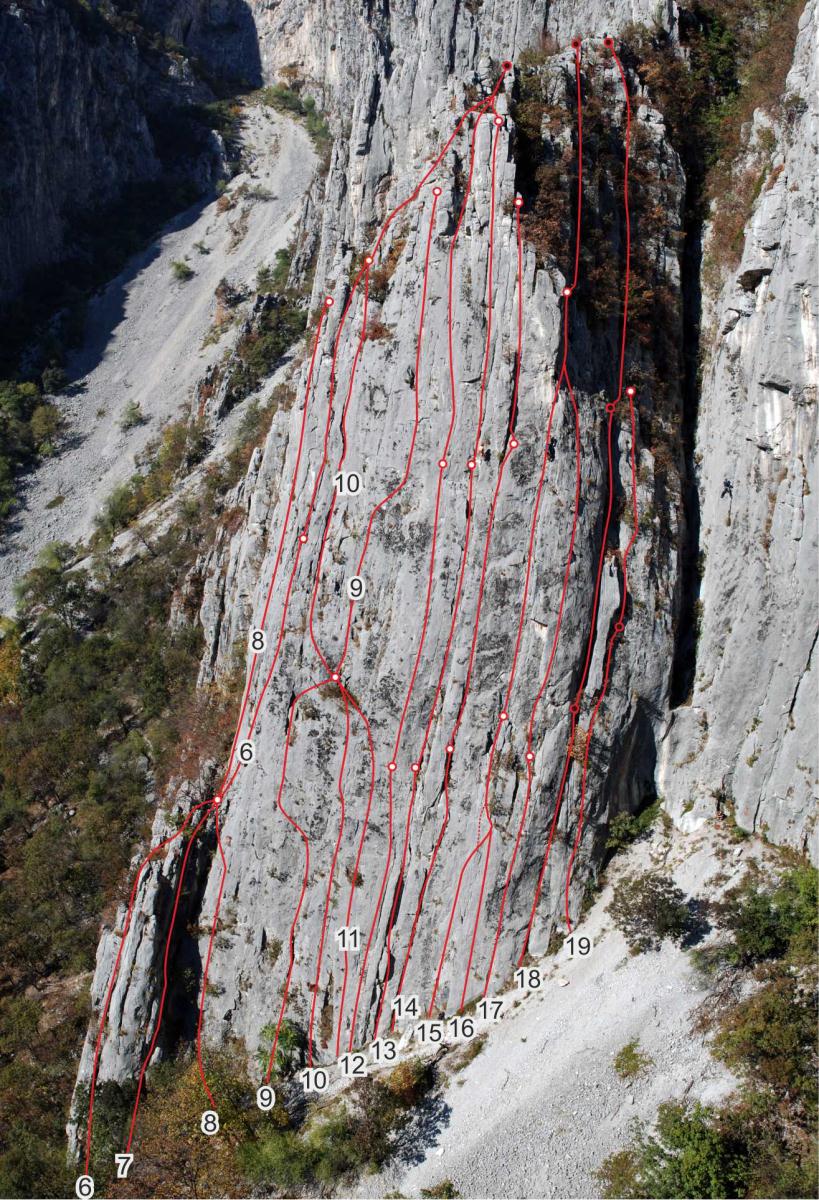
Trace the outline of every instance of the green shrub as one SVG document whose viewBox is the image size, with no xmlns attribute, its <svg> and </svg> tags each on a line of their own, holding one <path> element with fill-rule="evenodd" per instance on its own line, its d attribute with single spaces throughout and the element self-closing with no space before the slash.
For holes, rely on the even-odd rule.
<svg viewBox="0 0 819 1200">
<path fill-rule="evenodd" d="M 723 951 L 724 959 L 736 966 L 747 967 L 763 961 L 792 955 L 801 962 L 812 960 L 817 938 L 817 871 L 809 863 L 786 870 L 777 884 L 764 889 L 751 877 L 731 891 L 717 911 L 722 924 L 731 932 L 731 940 Z"/>
<path fill-rule="evenodd" d="M 653 1060 L 639 1049 L 639 1039 L 633 1039 L 622 1047 L 613 1060 L 613 1065 L 615 1070 L 621 1078 L 632 1078 L 640 1074 L 650 1066 Z"/>
<path fill-rule="evenodd" d="M 37 452 L 43 456 L 51 456 L 55 451 L 56 440 L 62 428 L 63 423 L 59 412 L 52 404 L 45 403 L 37 405 L 31 416 L 30 423 L 31 435 Z"/>
<path fill-rule="evenodd" d="M 290 248 L 279 248 L 275 254 L 275 266 L 263 265 L 257 270 L 257 291 L 263 294 L 278 291 L 284 291 L 287 287 L 288 278 L 293 256 Z"/>
<path fill-rule="evenodd" d="M 180 282 L 187 282 L 193 277 L 195 273 L 188 263 L 182 260 L 174 260 L 171 264 L 171 268 L 174 279 Z"/>
<path fill-rule="evenodd" d="M 651 873 L 638 877 L 628 877 L 615 886 L 612 900 L 607 909 L 617 927 L 623 934 L 633 953 L 639 953 L 658 948 L 665 939 L 680 943 L 690 930 L 690 917 L 684 894 L 669 878 L 658 874 Z"/>
<path fill-rule="evenodd" d="M 660 802 L 658 800 L 637 814 L 624 813 L 616 814 L 609 823 L 608 833 L 605 848 L 614 852 L 634 842 L 648 831 L 660 813 Z"/>
<path fill-rule="evenodd" d="M 630 1149 L 609 1156 L 598 1173 L 604 1196 L 625 1198 L 730 1197 L 743 1195 L 748 1172 L 745 1147 L 731 1132 L 722 1128 L 718 1117 L 712 1109 L 698 1105 L 667 1103 L 660 1106 L 654 1133 L 641 1132 Z"/>
<path fill-rule="evenodd" d="M 733 1070 L 761 1088 L 766 1088 L 783 1103 L 791 1104 L 812 1118 L 817 1111 L 816 1056 L 816 1037 L 818 1009 L 815 981 L 802 979 L 786 970 L 774 970 L 769 973 L 763 986 L 723 1015 L 713 1043 L 714 1054 Z"/>
<path fill-rule="evenodd" d="M 159 438 L 150 441 L 141 458 L 142 469 L 127 482 L 116 487 L 109 495 L 96 522 L 97 540 L 108 541 L 125 528 L 147 507 L 169 495 L 175 482 L 193 469 L 206 455 L 211 445 L 203 419 L 192 421 L 181 419 L 165 426 Z"/>
<path fill-rule="evenodd" d="M 286 1018 L 281 1022 L 273 1071 L 273 1075 L 279 1078 L 290 1077 L 303 1064 L 307 1046 L 306 1033 L 294 1022 Z M 260 1031 L 260 1046 L 256 1056 L 261 1071 L 266 1073 L 270 1058 L 270 1054 L 276 1033 L 276 1023 L 268 1023 Z"/>
<path fill-rule="evenodd" d="M 65 370 L 59 366 L 49 366 L 42 373 L 41 379 L 43 391 L 49 394 L 58 394 L 64 389 L 67 383 L 67 376 Z"/>
<path fill-rule="evenodd" d="M 238 341 L 236 352 L 238 361 L 231 366 L 227 391 L 230 403 L 234 404 L 258 389 L 262 381 L 274 371 L 287 351 L 306 329 L 307 315 L 303 307 L 292 297 L 271 296 L 258 317 L 255 327 Z"/>
<path fill-rule="evenodd" d="M 456 1200 L 461 1194 L 456 1188 L 451 1179 L 447 1178 L 430 1188 L 425 1189 L 421 1189 L 421 1196 L 433 1200 Z"/>
<path fill-rule="evenodd" d="M 130 400 L 125 407 L 119 421 L 119 426 L 123 431 L 127 431 L 145 422 L 144 414 L 138 401 L 134 400 Z"/>
<path fill-rule="evenodd" d="M 32 428 L 32 417 L 39 408 L 44 407 L 39 390 L 34 383 L 7 381 L 0 381 L 0 521 L 10 513 L 14 506 L 15 498 L 15 480 L 18 473 L 36 462 L 38 454 L 37 439 Z"/>
</svg>

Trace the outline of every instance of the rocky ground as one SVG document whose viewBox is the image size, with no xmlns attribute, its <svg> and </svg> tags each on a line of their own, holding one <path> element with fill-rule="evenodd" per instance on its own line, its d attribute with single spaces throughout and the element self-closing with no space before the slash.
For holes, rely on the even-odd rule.
<svg viewBox="0 0 819 1200">
<path fill-rule="evenodd" d="M 540 961 L 546 978 L 539 992 L 506 991 L 507 1009 L 500 1023 L 492 1028 L 481 1052 L 463 1070 L 456 1070 L 460 1050 L 444 1058 L 444 1107 L 417 1140 L 415 1159 L 410 1155 L 358 1187 L 357 1196 L 377 1197 L 396 1191 L 411 1198 L 449 1178 L 462 1196 L 505 1197 L 587 1197 L 601 1195 L 595 1172 L 606 1157 L 626 1143 L 635 1119 L 653 1123 L 660 1102 L 683 1098 L 715 1103 L 734 1087 L 731 1075 L 710 1056 L 706 1040 L 691 1029 L 694 1013 L 707 994 L 693 971 L 690 954 L 666 941 L 660 951 L 633 957 L 606 912 L 617 879 L 659 866 L 670 873 L 689 898 L 715 897 L 741 879 L 747 859 L 768 853 L 760 842 L 731 843 L 722 832 L 706 825 L 687 835 L 675 827 L 666 833 L 659 822 L 648 837 L 614 859 L 608 871 L 606 885 L 576 932 L 593 940 L 589 957 L 569 959 L 565 951 Z M 653 1063 L 635 1080 L 622 1079 L 612 1066 L 615 1054 L 634 1038 Z"/>
<path fill-rule="evenodd" d="M 237 201 L 231 209 L 216 201 L 180 215 L 156 242 L 135 258 L 89 304 L 85 341 L 69 364 L 72 385 L 56 402 L 66 421 L 66 441 L 58 456 L 24 480 L 22 503 L 1 548 L 0 610 L 13 608 L 13 582 L 32 566 L 44 544 L 57 540 L 80 541 L 92 532 L 95 516 L 112 490 L 133 474 L 135 458 L 166 422 L 179 416 L 194 397 L 196 385 L 208 366 L 218 361 L 235 335 L 235 326 L 205 346 L 216 309 L 215 288 L 224 277 L 234 288 L 252 287 L 259 265 L 274 262 L 276 250 L 285 246 L 293 234 L 299 206 L 314 171 L 315 157 L 304 127 L 262 105 L 247 105 L 241 122 L 245 169 L 232 180 L 226 192 Z M 137 403 L 144 420 L 128 429 L 121 428 L 126 407 Z M 195 274 L 185 282 L 173 281 L 173 262 L 186 260 Z"/>
</svg>

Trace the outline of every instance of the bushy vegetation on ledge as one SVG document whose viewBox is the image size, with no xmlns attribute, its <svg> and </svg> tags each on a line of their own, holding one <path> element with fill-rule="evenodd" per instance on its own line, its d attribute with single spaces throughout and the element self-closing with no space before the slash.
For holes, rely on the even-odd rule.
<svg viewBox="0 0 819 1200">
<path fill-rule="evenodd" d="M 253 1099 L 259 1080 L 248 1076 L 245 1060 L 237 1050 L 205 1051 L 205 1068 L 210 1086 L 219 1103 L 220 1133 L 218 1138 L 203 1138 L 199 1126 L 204 1098 L 196 1060 L 188 1054 L 155 1067 L 141 1105 L 136 1133 L 140 1154 L 127 1182 L 115 1185 L 117 1197 L 172 1196 L 327 1195 L 332 1188 L 383 1165 L 394 1154 L 417 1106 L 428 1097 L 436 1082 L 433 1069 L 419 1060 L 404 1061 L 383 1077 L 359 1080 L 341 1096 L 305 1105 L 300 1085 L 277 1085 L 275 1106 L 270 1113 L 261 1113 Z M 105 1163 L 113 1163 L 113 1153 L 122 1146 L 134 1098 L 134 1086 L 107 1083 L 97 1091 L 93 1153 L 98 1190 L 105 1185 Z"/>
<path fill-rule="evenodd" d="M 20 471 L 32 466 L 41 458 L 54 453 L 61 423 L 58 411 L 43 395 L 38 384 L 31 382 L 0 381 L 0 530 L 15 506 L 16 478 Z"/>
<path fill-rule="evenodd" d="M 694 0 L 680 9 L 679 34 L 684 56 L 661 27 L 631 26 L 622 32 L 623 61 L 636 71 L 665 116 L 672 142 L 683 159 L 689 179 L 689 202 L 692 219 L 702 220 L 708 215 L 713 223 L 709 252 L 712 268 L 732 267 L 741 255 L 744 224 L 769 172 L 772 143 L 760 147 L 749 163 L 736 167 L 747 150 L 751 117 L 756 109 L 789 119 L 797 99 L 785 95 L 786 76 L 792 62 L 798 24 L 806 0 Z"/>
<path fill-rule="evenodd" d="M 259 95 L 263 103 L 299 118 L 303 120 L 308 133 L 318 152 L 323 156 L 327 155 L 332 142 L 332 135 L 324 114 L 319 110 L 313 97 L 308 94 L 302 98 L 300 81 L 295 77 L 291 76 L 292 87 L 287 83 L 281 83 L 262 89 Z"/>
<path fill-rule="evenodd" d="M 249 424 L 225 462 L 206 475 L 201 491 L 187 500 L 170 532 L 149 538 L 143 556 L 123 566 L 100 550 L 91 566 L 77 567 L 75 550 L 62 544 L 45 549 L 36 568 L 21 581 L 17 617 L 0 628 L 0 1011 L 0 1107 L 5 1115 L 0 1134 L 0 1196 L 66 1196 L 74 1191 L 65 1162 L 64 1133 L 79 1048 L 89 1017 L 87 991 L 95 956 L 100 918 L 122 899 L 133 848 L 146 834 L 155 810 L 150 789 L 160 792 L 169 778 L 197 778 L 205 757 L 216 756 L 230 743 L 239 675 L 206 692 L 193 688 L 201 654 L 201 633 L 195 618 L 201 599 L 201 581 L 190 573 L 197 558 L 232 515 L 225 501 L 266 427 L 264 416 Z M 160 449 L 150 485 L 160 491 L 169 484 L 180 438 L 175 430 Z"/>
<path fill-rule="evenodd" d="M 790 866 L 773 883 L 750 875 L 713 910 L 725 934 L 715 945 L 694 952 L 697 967 L 711 978 L 713 992 L 703 1004 L 697 1030 L 712 1036 L 712 1052 L 738 1076 L 742 1085 L 720 1107 L 678 1102 L 661 1105 L 654 1129 L 641 1128 L 630 1146 L 608 1157 L 600 1173 L 604 1196 L 628 1198 L 704 1197 L 807 1197 L 817 1195 L 816 1123 L 817 1117 L 817 973 L 815 955 L 817 932 L 817 872 L 811 865 L 800 863 Z"/>
</svg>

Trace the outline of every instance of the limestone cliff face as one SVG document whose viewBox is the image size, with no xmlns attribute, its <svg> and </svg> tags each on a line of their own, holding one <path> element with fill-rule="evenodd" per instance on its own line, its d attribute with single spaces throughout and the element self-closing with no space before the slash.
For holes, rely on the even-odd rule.
<svg viewBox="0 0 819 1200">
<path fill-rule="evenodd" d="M 124 31 L 99 10 L 79 3 L 27 0 L 0 7 L 0 144 L 4 166 L 0 210 L 0 304 L 14 298 L 30 271 L 47 268 L 73 251 L 73 226 L 121 197 L 124 187 L 156 179 L 163 169 L 150 116 L 193 101 L 212 99 L 210 89 L 196 80 L 182 55 L 172 58 L 149 44 L 147 37 Z M 202 182 L 219 162 L 216 144 L 201 163 L 187 163 L 186 173 Z"/>
<path fill-rule="evenodd" d="M 357 969 L 341 1006 L 344 963 L 334 942 L 354 883 L 351 923 L 373 933 L 353 1038 L 359 1044 L 372 1034 L 384 982 L 394 996 L 423 888 L 425 896 L 402 989 L 429 999 L 454 904 L 452 932 L 442 961 L 437 1004 L 450 1011 L 482 990 L 526 789 L 526 728 L 554 635 L 571 530 L 575 483 L 574 416 L 564 390 L 554 414 L 555 451 L 543 491 L 518 669 L 488 791 L 496 833 L 490 858 L 469 857 L 482 833 L 484 780 L 512 660 L 543 441 L 561 353 L 561 272 L 538 266 L 531 245 L 523 253 L 524 326 L 516 452 L 499 491 L 482 612 L 477 620 L 478 579 L 513 391 L 517 302 L 512 200 L 516 191 L 515 128 L 504 92 L 497 165 L 493 327 L 483 422 L 476 424 L 484 343 L 492 129 L 486 121 L 477 134 L 472 190 L 454 258 L 456 419 L 441 503 L 428 630 L 403 728 L 390 807 L 387 771 L 417 650 L 429 567 L 438 466 L 450 416 L 446 339 L 446 260 L 463 192 L 465 145 L 438 172 L 442 193 L 431 240 L 428 304 L 417 383 L 421 416 L 410 477 L 374 521 L 342 679 L 370 722 L 376 784 L 368 814 L 371 763 L 362 720 L 353 712 L 343 786 L 345 810 L 321 972 L 315 981 L 331 863 L 341 827 L 338 781 L 346 724 L 344 703 L 332 685 L 312 693 L 296 707 L 281 801 L 311 842 L 307 888 L 294 936 L 294 964 L 287 1015 L 305 1028 L 316 997 L 316 1056 L 333 1058 L 338 1025 L 347 1044 Z M 573 914 L 599 859 L 606 823 L 614 812 L 635 808 L 659 786 L 680 818 L 693 791 L 703 817 L 713 788 L 730 786 L 742 821 L 764 823 L 782 840 L 801 841 L 807 826 L 807 797 L 783 705 L 798 727 L 811 641 L 791 638 L 788 593 L 810 617 L 808 479 L 813 417 L 805 342 L 813 326 L 808 155 L 814 120 L 807 113 L 790 132 L 778 131 L 786 167 L 758 202 L 743 268 L 719 303 L 718 332 L 704 387 L 698 443 L 706 571 L 693 705 L 670 710 L 670 677 L 680 599 L 681 455 L 667 451 L 661 471 L 646 437 L 657 401 L 649 382 L 641 390 L 636 443 L 640 529 L 628 563 L 630 601 L 593 743 L 582 837 L 569 895 Z M 252 4 L 266 73 L 291 64 L 333 117 L 337 135 L 327 176 L 304 204 L 304 254 L 316 261 L 311 311 L 330 293 L 336 301 L 321 338 L 294 504 L 266 627 L 271 647 L 284 620 L 281 654 L 253 731 L 257 761 L 241 771 L 220 811 L 228 872 L 205 1012 L 206 1039 L 240 1038 L 254 1054 L 263 1028 L 278 1017 L 304 863 L 304 843 L 276 806 L 293 696 L 326 676 L 307 627 L 313 579 L 332 497 L 331 470 L 325 472 L 283 621 L 285 590 L 322 458 L 332 348 L 352 272 L 390 210 L 407 197 L 477 90 L 494 86 L 499 61 L 536 42 L 546 28 L 564 44 L 575 33 L 598 38 L 630 21 L 657 17 L 657 5 L 550 4 L 513 3 L 328 6 L 305 3 Z M 591 668 L 581 717 L 585 723 L 602 684 L 606 643 L 622 598 L 632 435 L 622 407 L 615 422 L 614 509 L 597 612 L 592 601 L 609 486 L 603 404 L 611 395 L 618 321 L 594 327 L 580 304 L 571 319 L 569 363 L 578 403 L 583 490 L 568 595 L 553 670 L 535 721 L 533 789 L 509 889 L 493 979 L 500 984 L 521 951 L 565 758 L 573 699 L 591 631 Z M 316 642 L 330 664 L 341 656 L 347 610 L 346 583 L 360 552 L 370 510 L 401 481 L 413 430 L 416 341 L 431 198 L 428 187 L 392 228 L 383 246 L 394 270 L 383 298 L 370 308 L 387 332 L 361 349 L 347 423 L 347 469 L 361 474 L 362 492 L 335 505 L 312 619 Z M 280 413 L 235 500 L 247 511 L 244 526 L 208 553 L 196 569 L 207 579 L 200 617 L 208 640 L 201 680 L 227 670 L 264 609 L 296 460 L 307 376 L 304 364 L 293 411 Z M 157 974 L 180 851 L 146 871 L 103 1042 L 100 1079 L 131 1080 L 147 1048 L 158 1005 Z M 563 888 L 579 816 L 580 776 L 571 769 L 529 947 L 540 952 L 563 919 Z M 633 114 L 647 173 L 664 181 L 664 226 L 679 229 L 685 180 L 659 114 L 637 94 Z M 200 969 L 221 881 L 212 835 L 193 872 L 179 954 Z M 474 482 L 465 583 L 439 697 L 434 700 L 450 628 L 467 522 L 468 460 L 477 433 L 483 447 Z M 475 627 L 476 652 L 450 780 L 448 820 L 434 872 L 428 866 L 444 820 L 444 750 L 463 697 Z M 680 271 L 674 249 L 646 234 L 657 275 L 680 312 Z M 354 302 L 336 366 L 340 397 L 351 375 L 363 310 Z M 625 124 L 618 76 L 602 57 L 594 67 L 620 138 Z M 108 931 L 101 939 L 92 996 L 100 1006 L 119 941 Z M 195 996 L 172 993 L 173 1031 L 189 1029 Z M 572 57 L 554 57 L 553 87 L 571 97 Z M 794 89 L 805 88 L 811 5 L 793 77 Z M 617 190 L 606 171 L 588 198 L 590 216 Z M 332 471 L 343 449 L 338 401 L 326 452 Z M 191 802 L 187 793 L 154 824 L 157 841 Z M 430 731 L 410 815 L 411 770 L 431 715 Z M 731 738 L 747 711 L 759 720 L 746 749 Z M 719 492 L 724 474 L 735 482 L 731 527 Z M 629 362 L 647 380 L 656 364 L 645 346 Z M 670 379 L 666 415 L 680 412 L 678 380 Z M 94 1029 L 84 1051 L 79 1080 L 90 1076 Z M 748 545 L 767 525 L 770 547 Z M 481 919 L 468 972 L 475 911 Z M 792 336 L 790 359 L 776 345 Z M 386 951 L 391 911 L 393 959 Z"/>
<path fill-rule="evenodd" d="M 515 130 L 503 92 L 497 106 L 507 116 L 497 150 L 493 327 L 483 421 L 476 427 L 487 322 L 486 295 L 493 125 L 486 119 L 478 130 L 472 188 L 454 260 L 456 421 L 441 498 L 428 629 L 400 741 L 391 812 L 386 771 L 416 657 L 429 568 L 438 467 L 450 417 L 446 338 L 447 257 L 464 186 L 466 138 L 435 176 L 443 190 L 431 238 L 428 303 L 417 383 L 421 417 L 408 483 L 375 519 L 343 677 L 370 724 L 375 759 L 375 789 L 367 815 L 371 763 L 363 723 L 354 713 L 344 778 L 345 814 L 316 1003 L 316 1054 L 332 1058 L 337 1022 L 348 1040 L 358 974 L 354 965 L 341 1010 L 343 963 L 332 934 L 343 923 L 366 819 L 351 918 L 371 940 L 353 1040 L 372 1035 L 385 975 L 394 996 L 422 891 L 426 889 L 402 990 L 429 998 L 452 905 L 455 913 L 436 1001 L 449 1011 L 483 989 L 526 791 L 526 727 L 554 638 L 573 519 L 575 487 L 575 423 L 564 388 L 554 415 L 555 454 L 543 489 L 518 669 L 488 791 L 496 832 L 481 906 L 482 854 L 461 872 L 482 833 L 483 796 L 491 743 L 509 676 L 523 591 L 528 537 L 561 350 L 562 273 L 537 266 L 532 246 L 523 249 L 523 349 L 516 451 L 499 490 L 481 618 L 478 587 L 490 509 L 507 435 L 515 365 L 517 255 L 511 204 L 516 191 Z M 337 113 L 344 135 L 336 141 L 323 193 L 316 189 L 303 216 L 316 263 L 312 309 L 330 292 L 336 303 L 322 335 L 293 512 L 267 625 L 271 650 L 282 618 L 285 587 L 322 455 L 331 354 L 351 270 L 390 211 L 406 198 L 470 101 L 466 89 L 491 89 L 498 75 L 496 60 L 538 40 L 544 15 L 521 3 L 511 15 L 434 4 L 409 17 L 395 11 L 368 24 L 337 9 L 325 36 L 338 65 L 299 62 L 303 76 L 325 79 L 323 102 Z M 288 962 L 289 931 L 302 885 L 303 843 L 275 805 L 292 696 L 327 675 L 311 643 L 307 621 L 321 538 L 333 493 L 326 471 L 288 605 L 282 650 L 255 728 L 256 764 L 239 775 L 221 812 L 228 871 L 206 1010 L 207 1038 L 239 1037 L 255 1052 L 263 1027 L 276 1019 Z M 633 530 L 619 515 L 629 505 L 631 434 L 625 405 L 614 425 L 614 510 L 597 613 L 592 605 L 609 488 L 604 404 L 614 384 L 619 313 L 595 330 L 580 305 L 572 318 L 570 366 L 577 398 L 583 494 L 563 623 L 551 677 L 536 716 L 532 794 L 508 894 L 493 980 L 500 985 L 522 947 L 566 755 L 572 701 L 591 632 L 592 650 L 584 722 L 602 686 L 605 646 L 623 594 L 622 554 Z M 677 595 L 678 486 L 672 477 L 658 493 L 652 457 L 637 423 L 638 504 L 648 514 L 630 556 L 628 619 L 591 753 L 585 824 L 570 894 L 574 913 L 599 855 L 606 814 L 638 806 L 652 793 L 659 717 L 666 709 Z M 369 309 L 388 333 L 364 343 L 347 420 L 347 469 L 361 473 L 362 493 L 337 507 L 330 529 L 312 625 L 327 661 L 340 657 L 347 609 L 345 585 L 362 546 L 369 512 L 402 478 L 413 429 L 416 343 L 431 192 L 429 187 L 393 226 L 382 248 L 395 266 L 384 297 Z M 242 492 L 246 525 L 199 566 L 207 581 L 201 617 L 211 643 L 202 678 L 226 669 L 264 607 L 298 450 L 305 372 L 293 412 L 280 414 Z M 331 686 L 313 693 L 296 710 L 282 801 L 311 839 L 308 885 L 297 928 L 288 1017 L 308 1026 L 332 859 L 341 824 L 337 782 L 345 732 L 344 704 Z M 149 871 L 124 958 L 101 1062 L 101 1078 L 127 1079 L 144 1052 L 143 1034 L 157 1013 L 156 972 L 175 853 Z M 562 917 L 564 883 L 579 816 L 580 772 L 572 765 L 530 945 L 539 952 Z M 658 113 L 638 98 L 634 111 L 648 173 L 665 180 L 668 225 L 679 228 L 685 180 Z M 476 652 L 449 785 L 449 815 L 434 872 L 427 871 L 444 819 L 444 749 L 463 697 L 476 626 Z M 474 484 L 468 557 L 450 654 L 446 650 L 467 528 L 468 460 L 478 435 L 482 449 Z M 312 12 L 274 13 L 292 31 L 279 59 L 294 62 L 295 44 L 323 48 Z M 595 67 L 621 147 L 625 124 L 622 94 L 614 65 L 600 56 Z M 189 917 L 202 932 L 210 925 L 220 881 L 217 869 L 200 878 Z M 335 368 L 342 395 L 352 370 L 363 309 L 355 301 Z M 570 51 L 553 59 L 552 87 L 571 104 L 575 72 Z M 672 295 L 680 294 L 677 255 L 658 243 L 652 256 Z M 100 948 L 95 996 L 105 987 L 118 941 L 106 935 Z M 589 188 L 589 213 L 618 196 L 616 180 L 602 178 Z M 410 815 L 411 771 L 431 716 L 430 735 Z M 333 465 L 343 449 L 337 403 L 326 456 Z M 474 918 L 480 909 L 479 935 L 467 973 Z M 598 29 L 599 16 L 590 10 L 579 27 Z M 91 1069 L 88 1043 L 80 1077 Z M 392 958 L 386 952 L 392 912 Z M 203 960 L 207 939 L 192 950 Z"/>
<path fill-rule="evenodd" d="M 816 633 L 817 489 L 816 466 L 817 396 L 817 149 L 819 117 L 817 110 L 816 3 L 810 2 L 802 19 L 794 63 L 788 78 L 785 116 L 772 127 L 757 118 L 755 138 L 768 128 L 776 140 L 769 173 L 748 225 L 742 261 L 714 303 L 696 439 L 697 484 L 700 498 L 702 575 L 695 683 L 691 703 L 671 713 L 659 775 L 660 787 L 676 816 L 693 822 L 712 812 L 717 795 L 734 804 L 739 824 L 816 854 Z"/>
</svg>

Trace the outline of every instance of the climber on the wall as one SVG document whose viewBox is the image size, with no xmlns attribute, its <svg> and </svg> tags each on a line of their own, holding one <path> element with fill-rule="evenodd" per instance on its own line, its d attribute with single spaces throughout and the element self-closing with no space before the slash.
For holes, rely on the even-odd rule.
<svg viewBox="0 0 819 1200">
<path fill-rule="evenodd" d="M 733 493 L 733 486 L 731 480 L 725 477 L 723 484 L 723 490 L 719 499 L 724 499 L 726 495 L 732 499 Z"/>
<path fill-rule="evenodd" d="M 549 461 L 554 461 L 556 453 L 556 437 L 551 437 L 548 447 L 548 455 Z"/>
</svg>

